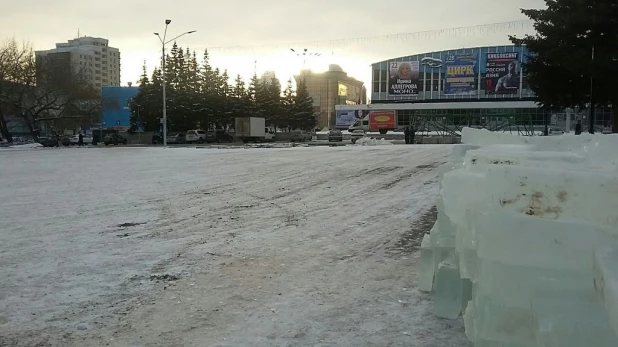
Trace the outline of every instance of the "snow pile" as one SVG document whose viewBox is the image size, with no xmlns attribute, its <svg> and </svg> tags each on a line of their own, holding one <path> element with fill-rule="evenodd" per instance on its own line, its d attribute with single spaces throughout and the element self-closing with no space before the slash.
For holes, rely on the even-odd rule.
<svg viewBox="0 0 618 347">
<path fill-rule="evenodd" d="M 383 138 L 379 140 L 374 139 L 376 138 L 367 137 L 363 137 L 359 139 L 358 139 L 355 144 L 359 146 L 375 146 L 392 145 L 392 142 L 388 141 Z"/>
<path fill-rule="evenodd" d="M 14 145 L 6 147 L 2 147 L 5 149 L 20 150 L 27 150 L 29 149 L 40 148 L 44 146 L 39 143 L 26 143 L 28 144 Z"/>
<path fill-rule="evenodd" d="M 272 143 L 248 144 L 243 147 L 247 148 L 283 148 L 302 147 L 306 147 L 310 146 L 308 144 L 298 143 L 280 143 L 274 142 Z"/>
<path fill-rule="evenodd" d="M 543 347 L 548 346 L 618 346 L 618 273 L 614 265 L 618 259 L 618 218 L 616 214 L 618 203 L 617 136 L 521 137 L 465 128 L 461 145 L 455 145 L 449 162 L 440 167 L 441 194 L 438 203 L 438 218 L 429 235 L 425 235 L 421 247 L 421 270 L 419 285 L 421 290 L 434 292 L 434 313 L 440 317 L 453 319 L 464 313 L 466 335 L 477 346 Z"/>
</svg>

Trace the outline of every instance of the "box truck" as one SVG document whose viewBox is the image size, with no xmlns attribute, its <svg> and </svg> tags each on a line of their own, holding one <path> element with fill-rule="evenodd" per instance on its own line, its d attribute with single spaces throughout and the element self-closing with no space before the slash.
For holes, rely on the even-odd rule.
<svg viewBox="0 0 618 347">
<path fill-rule="evenodd" d="M 269 142 L 274 140 L 274 132 L 269 129 L 265 126 L 265 118 L 259 117 L 242 117 L 235 119 L 235 135 L 239 141 L 240 140 L 246 143 L 249 142 Z"/>
<path fill-rule="evenodd" d="M 397 123 L 396 112 L 393 110 L 377 110 L 375 111 L 371 111 L 365 116 L 361 119 L 357 121 L 348 128 L 349 132 L 353 132 L 356 130 L 361 130 L 367 132 L 378 132 L 385 135 L 388 131 L 392 131 L 397 130 Z"/>
</svg>

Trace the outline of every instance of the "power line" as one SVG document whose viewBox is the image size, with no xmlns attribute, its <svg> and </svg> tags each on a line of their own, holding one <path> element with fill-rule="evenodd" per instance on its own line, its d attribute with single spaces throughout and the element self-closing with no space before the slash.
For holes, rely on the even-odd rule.
<svg viewBox="0 0 618 347">
<path fill-rule="evenodd" d="M 486 34 L 518 30 L 534 29 L 532 20 L 518 20 L 516 21 L 499 22 L 479 25 L 447 28 L 406 33 L 402 33 L 360 37 L 346 38 L 326 40 L 292 42 L 277 44 L 262 44 L 238 46 L 227 46 L 205 47 L 209 51 L 258 51 L 284 49 L 287 50 L 293 47 L 299 47 L 299 46 L 318 49 L 331 48 L 338 48 L 353 44 L 383 44 L 389 42 L 403 42 L 422 39 L 433 39 L 441 37 L 452 37 L 473 36 L 479 34 Z"/>
</svg>

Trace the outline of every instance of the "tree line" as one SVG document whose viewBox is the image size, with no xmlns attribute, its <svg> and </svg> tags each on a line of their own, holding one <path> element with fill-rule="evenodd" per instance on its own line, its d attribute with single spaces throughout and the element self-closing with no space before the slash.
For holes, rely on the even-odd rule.
<svg viewBox="0 0 618 347">
<path fill-rule="evenodd" d="M 255 73 L 247 84 L 239 74 L 231 84 L 227 71 L 211 67 L 208 51 L 205 51 L 199 63 L 196 52 L 180 47 L 175 43 L 166 57 L 165 71 L 166 79 L 166 108 L 169 130 L 174 132 L 195 129 L 223 129 L 233 127 L 235 117 L 265 117 L 267 125 L 281 129 L 298 129 L 311 130 L 318 124 L 314 113 L 313 102 L 307 91 L 306 84 L 301 80 L 294 91 L 291 78 L 283 91 L 280 83 L 275 77 L 270 81 L 260 81 Z M 130 104 L 132 112 L 131 121 L 131 131 L 160 131 L 162 112 L 162 71 L 160 67 L 155 68 L 149 78 L 145 64 L 140 80 L 138 93 Z"/>
<path fill-rule="evenodd" d="M 12 125 L 25 126 L 32 137 L 37 141 L 43 124 L 54 134 L 59 135 L 67 128 L 75 128 L 83 124 L 90 124 L 100 115 L 100 95 L 82 76 L 79 72 L 68 69 L 59 69 L 52 62 L 45 59 L 36 59 L 34 51 L 30 45 L 11 39 L 0 43 L 0 136 L 12 143 Z"/>
</svg>

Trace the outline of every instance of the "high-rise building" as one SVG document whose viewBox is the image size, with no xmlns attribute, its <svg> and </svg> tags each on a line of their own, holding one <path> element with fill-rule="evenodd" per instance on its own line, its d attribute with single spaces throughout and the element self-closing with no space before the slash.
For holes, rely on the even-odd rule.
<svg viewBox="0 0 618 347">
<path fill-rule="evenodd" d="M 336 124 L 335 105 L 349 105 L 364 104 L 367 102 L 366 97 L 367 92 L 363 82 L 348 76 L 339 65 L 331 64 L 327 72 L 319 73 L 315 73 L 309 70 L 302 70 L 299 75 L 294 75 L 297 86 L 301 80 L 305 82 L 309 95 L 313 98 L 314 112 L 318 121 L 317 128 L 322 129 L 327 128 L 334 129 Z"/>
<path fill-rule="evenodd" d="M 265 71 L 258 80 L 259 83 L 262 84 L 271 84 L 276 78 L 275 72 L 273 71 Z"/>
<path fill-rule="evenodd" d="M 94 87 L 94 88 L 99 89 L 104 86 L 120 86 L 120 51 L 116 48 L 110 47 L 107 39 L 84 36 L 70 40 L 66 43 L 57 43 L 55 49 L 39 51 L 35 52 L 38 67 L 45 66 L 47 71 L 52 71 L 56 83 L 68 83 L 72 81 L 77 77 Z"/>
</svg>

